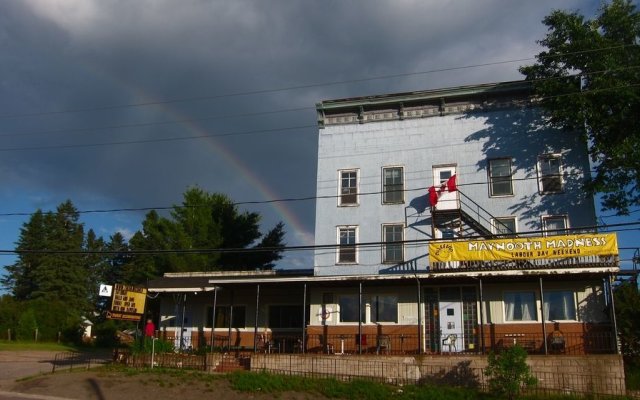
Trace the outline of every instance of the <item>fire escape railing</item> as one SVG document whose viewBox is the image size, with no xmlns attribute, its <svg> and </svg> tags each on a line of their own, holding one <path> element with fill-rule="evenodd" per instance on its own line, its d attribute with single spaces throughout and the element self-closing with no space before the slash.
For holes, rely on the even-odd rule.
<svg viewBox="0 0 640 400">
<path fill-rule="evenodd" d="M 493 237 L 497 236 L 494 229 L 516 235 L 508 226 L 503 223 L 479 204 L 459 190 L 458 189 L 460 209 L 462 219 L 469 225 L 475 229 L 485 237 Z"/>
</svg>

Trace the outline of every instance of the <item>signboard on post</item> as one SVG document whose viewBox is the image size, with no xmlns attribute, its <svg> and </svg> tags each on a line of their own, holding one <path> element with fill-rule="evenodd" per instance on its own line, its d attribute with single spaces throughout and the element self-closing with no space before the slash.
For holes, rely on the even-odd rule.
<svg viewBox="0 0 640 400">
<path fill-rule="evenodd" d="M 148 289 L 129 285 L 115 284 L 113 290 L 113 294 L 111 310 L 107 312 L 107 318 L 132 321 L 140 321 L 144 313 L 147 290 Z"/>
</svg>

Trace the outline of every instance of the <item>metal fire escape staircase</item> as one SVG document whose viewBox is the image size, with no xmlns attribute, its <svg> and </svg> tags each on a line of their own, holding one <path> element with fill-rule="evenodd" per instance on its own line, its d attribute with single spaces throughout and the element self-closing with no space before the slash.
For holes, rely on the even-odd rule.
<svg viewBox="0 0 640 400">
<path fill-rule="evenodd" d="M 504 232 L 510 232 L 509 228 L 503 224 L 490 213 L 476 202 L 459 190 L 456 190 L 451 198 L 444 201 L 439 201 L 436 205 L 431 207 L 432 225 L 432 238 L 453 239 L 468 237 L 482 237 L 486 239 L 494 238 L 497 236 L 491 226 L 499 225 L 497 230 Z"/>
</svg>

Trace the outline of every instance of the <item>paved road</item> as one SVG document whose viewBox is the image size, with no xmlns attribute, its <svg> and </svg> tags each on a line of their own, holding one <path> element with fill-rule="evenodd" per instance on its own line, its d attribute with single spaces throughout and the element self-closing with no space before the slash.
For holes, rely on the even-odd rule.
<svg viewBox="0 0 640 400">
<path fill-rule="evenodd" d="M 11 384 L 17 379 L 44 373 L 51 373 L 53 366 L 53 361 L 57 352 L 49 351 L 0 351 L 0 389 L 5 388 L 7 384 Z"/>
<path fill-rule="evenodd" d="M 73 399 L 58 397 L 40 395 L 28 394 L 13 392 L 0 391 L 0 400 L 24 400 L 28 399 L 41 400 L 73 400 Z"/>
<path fill-rule="evenodd" d="M 6 390 L 18 379 L 52 372 L 56 353 L 57 354 L 61 352 L 49 351 L 0 351 L 0 400 L 36 399 L 45 400 L 61 400 L 64 398 L 48 396 L 7 392 Z M 99 358 L 105 361 L 109 359 L 111 355 L 105 354 L 92 354 L 91 357 Z"/>
</svg>

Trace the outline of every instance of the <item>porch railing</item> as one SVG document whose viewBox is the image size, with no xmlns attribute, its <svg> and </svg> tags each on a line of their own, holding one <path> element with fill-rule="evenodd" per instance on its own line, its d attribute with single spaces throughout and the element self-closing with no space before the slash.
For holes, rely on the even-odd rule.
<svg viewBox="0 0 640 400">
<path fill-rule="evenodd" d="M 356 333 L 342 334 L 307 334 L 303 340 L 302 335 L 274 335 L 267 340 L 257 340 L 256 352 L 268 354 L 288 354 L 305 353 L 346 355 L 351 354 L 407 355 L 419 353 L 420 346 L 420 337 L 416 334 L 399 333 L 381 334 L 364 333 L 360 336 Z M 480 334 L 468 335 L 434 334 L 426 333 L 423 337 L 422 351 L 427 354 L 448 354 L 461 353 L 478 354 L 491 351 L 498 352 L 518 344 L 530 354 L 545 354 L 545 342 L 543 333 L 500 332 L 492 332 L 489 327 L 485 326 L 484 342 Z M 613 334 L 603 329 L 584 332 L 569 332 L 547 331 L 546 350 L 547 354 L 583 355 L 588 354 L 614 354 L 616 350 Z M 198 342 L 197 337 L 193 337 L 194 351 L 199 349 L 206 352 L 232 352 L 250 353 L 254 352 L 253 344 L 229 346 L 228 336 L 216 334 L 212 348 L 210 338 L 202 337 Z M 480 332 L 479 326 L 475 331 Z"/>
</svg>

